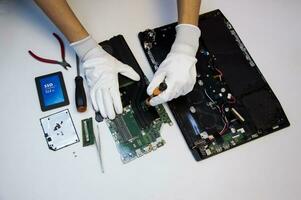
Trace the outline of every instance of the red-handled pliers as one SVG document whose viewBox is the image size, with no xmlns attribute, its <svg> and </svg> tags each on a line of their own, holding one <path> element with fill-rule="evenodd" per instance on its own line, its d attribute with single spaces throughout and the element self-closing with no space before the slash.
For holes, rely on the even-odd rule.
<svg viewBox="0 0 301 200">
<path fill-rule="evenodd" d="M 51 64 L 58 64 L 60 65 L 67 70 L 69 69 L 67 67 L 71 68 L 71 66 L 67 61 L 66 63 L 65 56 L 65 49 L 63 41 L 56 33 L 53 33 L 53 35 L 58 41 L 60 45 L 62 61 L 54 60 L 45 58 L 38 56 L 35 54 L 30 50 L 28 51 L 31 56 L 37 60 L 43 62 Z"/>
</svg>

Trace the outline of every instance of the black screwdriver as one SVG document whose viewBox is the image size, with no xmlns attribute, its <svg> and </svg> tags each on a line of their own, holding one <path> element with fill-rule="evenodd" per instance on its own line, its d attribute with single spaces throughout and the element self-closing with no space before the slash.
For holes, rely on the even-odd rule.
<svg viewBox="0 0 301 200">
<path fill-rule="evenodd" d="M 87 109 L 87 101 L 85 92 L 83 84 L 83 79 L 80 75 L 80 69 L 79 58 L 76 54 L 76 60 L 77 76 L 75 78 L 75 82 L 76 86 L 75 91 L 75 95 L 76 107 L 78 112 L 85 112 Z"/>
</svg>

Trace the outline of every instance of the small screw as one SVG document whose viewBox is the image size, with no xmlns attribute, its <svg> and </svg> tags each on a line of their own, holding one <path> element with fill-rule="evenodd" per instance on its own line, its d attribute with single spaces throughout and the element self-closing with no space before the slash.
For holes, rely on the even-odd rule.
<svg viewBox="0 0 301 200">
<path fill-rule="evenodd" d="M 194 106 L 191 106 L 190 109 L 191 113 L 196 113 L 196 110 Z"/>
<path fill-rule="evenodd" d="M 202 80 L 199 80 L 198 83 L 200 86 L 203 86 L 204 84 Z"/>
</svg>

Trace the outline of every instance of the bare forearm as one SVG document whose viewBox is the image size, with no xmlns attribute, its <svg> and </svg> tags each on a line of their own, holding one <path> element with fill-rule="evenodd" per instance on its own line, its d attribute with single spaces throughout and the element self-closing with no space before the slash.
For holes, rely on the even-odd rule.
<svg viewBox="0 0 301 200">
<path fill-rule="evenodd" d="M 69 42 L 73 42 L 78 41 L 88 36 L 89 35 L 88 33 L 78 20 L 66 1 L 67 0 L 34 0 L 36 3 L 44 12 L 57 27 L 62 31 L 69 41 Z"/>
<path fill-rule="evenodd" d="M 178 22 L 181 24 L 191 24 L 197 26 L 198 24 L 199 12 L 200 10 L 201 0 L 178 0 Z"/>
</svg>

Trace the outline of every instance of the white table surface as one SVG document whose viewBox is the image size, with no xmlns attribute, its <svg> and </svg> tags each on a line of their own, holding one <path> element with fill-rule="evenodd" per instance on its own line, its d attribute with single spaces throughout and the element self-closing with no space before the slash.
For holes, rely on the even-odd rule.
<svg viewBox="0 0 301 200">
<path fill-rule="evenodd" d="M 60 108 L 43 113 L 40 109 L 34 81 L 34 77 L 57 71 L 63 72 L 70 101 L 69 108 L 77 129 L 80 133 L 80 120 L 94 115 L 90 106 L 88 112 L 81 114 L 76 113 L 74 98 L 74 86 L 75 68 L 67 72 L 58 66 L 38 63 L 28 55 L 27 50 L 31 49 L 47 57 L 60 57 L 58 45 L 51 33 L 58 31 L 31 1 L 0 0 L 0 75 L 1 92 L 0 105 L 0 200 L 66 200 L 98 199 L 151 200 L 164 199 L 168 200 L 235 199 L 253 200 L 266 199 L 301 199 L 301 162 L 300 149 L 301 143 L 300 104 L 301 44 L 300 40 L 301 24 L 301 1 L 295 0 L 251 0 L 204 0 L 201 13 L 219 8 L 231 22 L 280 101 L 291 123 L 290 127 L 216 156 L 200 162 L 194 160 L 177 126 L 163 126 L 162 135 L 167 142 L 165 146 L 126 165 L 122 164 L 109 131 L 105 126 L 102 130 L 103 157 L 105 174 L 101 174 L 95 146 L 83 148 L 81 142 L 55 152 L 48 150 L 38 118 L 64 109 Z M 124 35 L 139 64 L 148 77 L 152 77 L 151 70 L 137 38 L 137 33 L 147 28 L 160 26 L 176 21 L 176 0 L 130 0 L 126 1 L 112 0 L 92 1 L 70 0 L 69 3 L 84 25 L 98 42 L 119 34 Z M 74 52 L 68 47 L 67 60 L 75 66 Z"/>
</svg>

